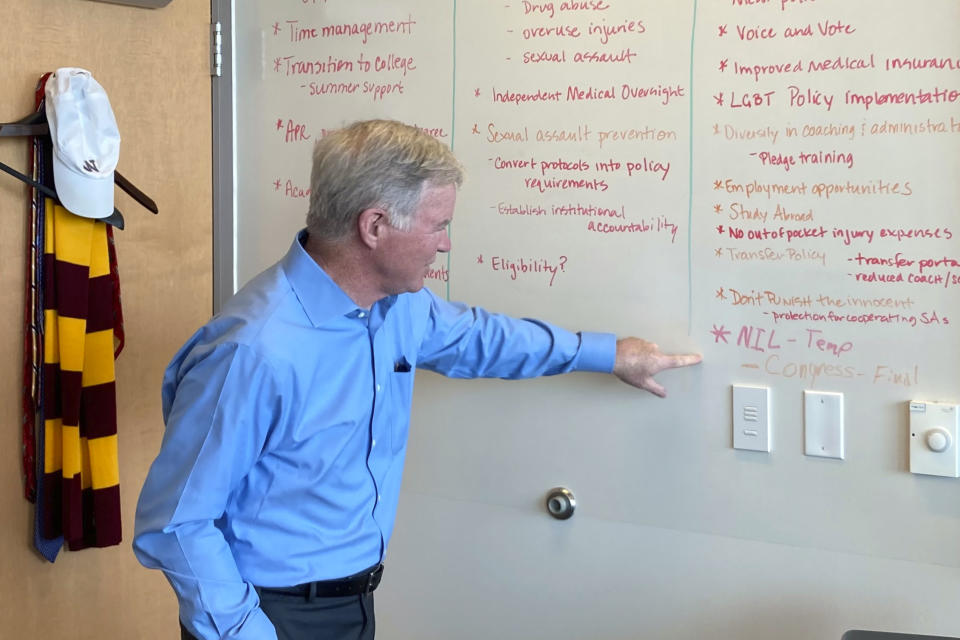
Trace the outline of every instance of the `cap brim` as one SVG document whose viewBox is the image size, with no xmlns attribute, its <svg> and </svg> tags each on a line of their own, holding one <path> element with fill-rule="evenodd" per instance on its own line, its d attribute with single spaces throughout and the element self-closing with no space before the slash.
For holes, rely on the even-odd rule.
<svg viewBox="0 0 960 640">
<path fill-rule="evenodd" d="M 58 197 L 61 203 L 68 211 L 83 217 L 99 219 L 108 217 L 114 212 L 114 186 L 113 173 L 103 177 L 94 177 L 77 173 L 59 159 L 58 154 L 54 150 L 53 157 L 54 181 Z"/>
</svg>

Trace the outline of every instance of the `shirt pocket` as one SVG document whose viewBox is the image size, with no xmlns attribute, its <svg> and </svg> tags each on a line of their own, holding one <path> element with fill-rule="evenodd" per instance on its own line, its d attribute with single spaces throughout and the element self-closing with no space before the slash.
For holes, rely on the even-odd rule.
<svg viewBox="0 0 960 640">
<path fill-rule="evenodd" d="M 401 357 L 394 363 L 393 371 L 389 374 L 390 396 L 389 401 L 394 413 L 390 426 L 393 453 L 399 453 L 405 446 L 409 430 L 410 413 L 415 372 L 406 358 Z"/>
</svg>

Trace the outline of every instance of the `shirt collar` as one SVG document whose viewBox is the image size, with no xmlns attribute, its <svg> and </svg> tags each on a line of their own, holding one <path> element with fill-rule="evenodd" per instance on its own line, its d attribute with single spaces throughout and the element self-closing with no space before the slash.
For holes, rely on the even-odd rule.
<svg viewBox="0 0 960 640">
<path fill-rule="evenodd" d="M 334 317 L 343 316 L 364 318 L 370 315 L 367 310 L 360 308 L 320 266 L 306 251 L 303 245 L 307 237 L 307 229 L 302 229 L 297 234 L 289 250 L 282 260 L 281 265 L 294 292 L 313 326 L 318 327 Z M 381 314 L 391 307 L 396 300 L 396 296 L 391 296 L 375 303 L 374 307 L 382 306 Z"/>
</svg>

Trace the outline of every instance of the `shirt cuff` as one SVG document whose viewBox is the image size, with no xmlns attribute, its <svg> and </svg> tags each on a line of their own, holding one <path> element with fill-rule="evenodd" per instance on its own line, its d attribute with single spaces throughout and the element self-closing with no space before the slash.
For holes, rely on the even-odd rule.
<svg viewBox="0 0 960 640">
<path fill-rule="evenodd" d="M 236 636 L 239 638 L 248 638 L 260 640 L 277 640 L 277 632 L 275 627 L 263 610 L 258 607 L 249 615 L 242 628 L 242 633 Z"/>
<path fill-rule="evenodd" d="M 580 371 L 611 373 L 615 365 L 616 353 L 616 335 L 609 333 L 580 332 L 580 353 L 576 368 Z"/>
</svg>

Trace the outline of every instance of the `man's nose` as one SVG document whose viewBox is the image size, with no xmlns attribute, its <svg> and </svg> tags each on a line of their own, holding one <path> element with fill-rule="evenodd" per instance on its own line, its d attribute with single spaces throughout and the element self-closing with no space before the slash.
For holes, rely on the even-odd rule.
<svg viewBox="0 0 960 640">
<path fill-rule="evenodd" d="M 450 251 L 451 247 L 451 242 L 449 234 L 448 229 L 444 229 L 441 236 L 438 246 L 437 251 L 440 253 L 445 253 Z"/>
</svg>

